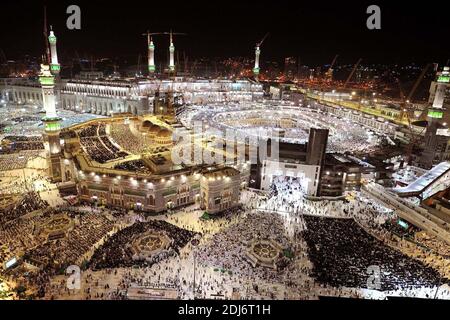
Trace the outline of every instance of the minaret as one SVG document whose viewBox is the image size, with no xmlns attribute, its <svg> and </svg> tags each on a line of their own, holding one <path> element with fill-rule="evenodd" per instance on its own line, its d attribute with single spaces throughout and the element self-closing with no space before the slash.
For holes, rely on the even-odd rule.
<svg viewBox="0 0 450 320">
<path fill-rule="evenodd" d="M 59 74 L 60 70 L 60 65 L 58 62 L 57 51 L 56 44 L 57 40 L 56 36 L 55 36 L 51 26 L 50 27 L 51 31 L 50 32 L 50 36 L 49 34 L 48 40 L 50 44 L 51 59 L 50 66 L 50 70 L 53 75 L 55 75 Z"/>
<path fill-rule="evenodd" d="M 170 56 L 169 61 L 169 70 L 170 72 L 174 72 L 175 71 L 174 56 L 175 48 L 173 43 L 173 39 L 172 32 L 170 32 L 170 41 L 169 52 Z"/>
<path fill-rule="evenodd" d="M 147 33 L 148 41 L 148 69 L 150 74 L 154 73 L 156 68 L 155 69 L 154 55 L 155 47 L 153 43 L 152 39 L 149 33 Z"/>
<path fill-rule="evenodd" d="M 49 169 L 49 175 L 54 183 L 61 181 L 61 173 L 60 154 L 61 150 L 59 133 L 60 133 L 60 119 L 57 115 L 56 110 L 56 101 L 54 89 L 55 85 L 54 77 L 51 72 L 49 65 L 41 64 L 41 71 L 38 78 L 42 88 L 43 103 L 45 111 L 45 115 L 43 119 L 45 129 L 43 136 L 44 136 L 45 148 L 47 152 L 47 158 Z"/>
<path fill-rule="evenodd" d="M 259 45 L 257 45 L 255 51 L 255 64 L 253 70 L 254 75 L 256 78 L 259 74 L 260 70 L 259 65 L 260 49 Z"/>
<path fill-rule="evenodd" d="M 425 134 L 425 148 L 423 152 L 420 160 L 420 164 L 424 167 L 428 169 L 432 167 L 434 159 L 436 154 L 437 144 L 437 137 L 436 137 L 438 128 L 441 126 L 442 119 L 445 111 L 444 107 L 445 92 L 449 82 L 450 82 L 450 67 L 444 67 L 442 72 L 438 74 L 436 91 L 432 106 L 428 111 L 427 117 L 428 123 L 427 128 Z"/>
</svg>

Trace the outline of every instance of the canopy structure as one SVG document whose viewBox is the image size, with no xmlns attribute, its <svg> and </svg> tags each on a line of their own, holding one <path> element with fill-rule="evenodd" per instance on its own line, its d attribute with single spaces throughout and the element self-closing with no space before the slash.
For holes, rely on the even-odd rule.
<svg viewBox="0 0 450 320">
<path fill-rule="evenodd" d="M 419 196 L 434 183 L 450 171 L 450 162 L 441 162 L 423 175 L 407 186 L 405 187 L 399 187 L 392 190 L 400 196 L 400 197 L 404 197 Z"/>
</svg>

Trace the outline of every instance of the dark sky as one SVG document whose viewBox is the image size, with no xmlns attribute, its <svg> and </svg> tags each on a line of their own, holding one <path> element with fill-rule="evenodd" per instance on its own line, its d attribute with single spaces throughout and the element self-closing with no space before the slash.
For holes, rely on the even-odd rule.
<svg viewBox="0 0 450 320">
<path fill-rule="evenodd" d="M 444 62 L 450 58 L 450 31 L 449 12 L 444 6 L 445 1 L 347 1 L 299 0 L 295 1 L 267 0 L 253 1 L 235 0 L 205 1 L 177 0 L 79 1 L 1 0 L 0 47 L 10 60 L 24 54 L 41 55 L 43 43 L 42 37 L 43 3 L 47 4 L 48 23 L 52 24 L 57 36 L 60 59 L 78 52 L 80 56 L 89 55 L 114 57 L 125 56 L 137 61 L 137 55 L 146 53 L 145 39 L 141 35 L 145 30 L 185 32 L 189 35 L 176 38 L 175 44 L 178 51 L 185 51 L 191 59 L 203 56 L 253 56 L 254 45 L 267 31 L 271 33 L 262 47 L 262 59 L 278 59 L 288 56 L 300 57 L 303 64 L 329 64 L 335 54 L 340 54 L 339 63 L 354 63 L 360 56 L 365 63 Z M 70 4 L 79 4 L 82 12 L 82 28 L 79 32 L 66 29 L 66 7 Z M 382 29 L 373 31 L 366 28 L 366 9 L 369 4 L 379 4 L 382 12 Z M 168 38 L 159 36 L 155 41 L 159 55 L 166 54 Z"/>
</svg>

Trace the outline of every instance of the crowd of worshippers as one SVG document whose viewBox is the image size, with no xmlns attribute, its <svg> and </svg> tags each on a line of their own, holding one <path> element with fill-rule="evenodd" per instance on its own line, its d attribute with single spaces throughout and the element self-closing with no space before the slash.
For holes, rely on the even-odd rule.
<svg viewBox="0 0 450 320">
<path fill-rule="evenodd" d="M 92 270 L 126 267 L 139 266 L 150 266 L 168 257 L 168 255 L 179 254 L 179 250 L 192 240 L 196 233 L 191 231 L 185 230 L 164 221 L 157 220 L 153 220 L 148 222 L 138 222 L 130 226 L 119 231 L 113 235 L 99 248 L 95 251 L 88 265 Z M 151 231 L 159 232 L 163 232 L 171 241 L 170 247 L 159 256 L 153 258 L 149 261 L 145 259 L 141 260 L 137 260 L 133 259 L 133 253 L 129 245 L 130 245 L 135 236 Z"/>
<path fill-rule="evenodd" d="M 411 258 L 397 250 L 393 249 L 374 237 L 365 232 L 353 219 L 347 219 L 304 216 L 306 227 L 302 232 L 302 236 L 308 245 L 308 255 L 313 265 L 312 275 L 318 282 L 338 288 L 344 287 L 355 288 L 371 288 L 368 281 L 374 265 L 379 268 L 380 290 L 385 291 L 404 289 L 415 289 L 425 287 L 429 288 L 441 284 L 448 283 L 449 279 L 442 279 L 437 271 L 421 262 Z"/>
<path fill-rule="evenodd" d="M 237 217 L 238 222 L 232 223 L 228 227 L 214 234 L 208 244 L 200 246 L 197 252 L 198 261 L 204 266 L 224 269 L 236 274 L 246 277 L 277 280 L 281 279 L 282 275 L 279 271 L 287 265 L 288 263 L 283 257 L 282 251 L 276 260 L 282 261 L 284 265 L 279 265 L 279 270 L 272 269 L 261 266 L 253 267 L 246 255 L 253 242 L 273 240 L 283 248 L 289 248 L 291 244 L 284 231 L 284 227 L 283 222 L 279 215 L 274 213 L 247 213 L 245 216 Z"/>
<path fill-rule="evenodd" d="M 92 160 L 101 163 L 105 163 L 108 161 L 122 158 L 126 157 L 128 153 L 121 150 L 111 142 L 109 138 L 106 134 L 106 128 L 105 124 L 101 123 L 99 124 L 91 125 L 82 129 L 78 133 L 82 145 Z"/>
<path fill-rule="evenodd" d="M 131 171 L 144 174 L 150 174 L 151 172 L 150 168 L 146 165 L 144 161 L 140 160 L 133 160 L 125 162 L 119 164 L 114 167 L 115 169 L 122 170 Z"/>
<path fill-rule="evenodd" d="M 25 219 L 18 219 L 10 221 L 6 224 L 0 223 L 0 267 L 4 265 L 8 261 L 14 257 L 19 256 L 21 252 L 25 252 L 27 249 L 38 245 L 38 240 L 33 233 L 35 225 L 41 222 L 42 218 L 40 216 L 34 215 Z"/>
<path fill-rule="evenodd" d="M 23 151 L 19 153 L 14 153 L 10 152 L 0 153 L 0 171 L 4 171 L 22 169 L 26 167 L 27 163 L 31 158 L 35 158 L 38 154 L 38 152 L 36 151 Z"/>
<path fill-rule="evenodd" d="M 7 154 L 16 152 L 20 151 L 35 150 L 44 150 L 44 145 L 42 136 L 5 136 L 2 141 L 3 146 L 0 150 L 0 154 Z"/>
<path fill-rule="evenodd" d="M 11 118 L 11 121 L 17 123 L 28 122 L 41 121 L 40 117 L 34 116 L 19 116 L 21 117 L 17 117 Z"/>
<path fill-rule="evenodd" d="M 64 265 L 74 264 L 80 256 L 89 251 L 93 246 L 113 229 L 114 223 L 102 215 L 88 212 L 78 216 L 79 221 L 71 231 L 65 236 L 53 241 L 45 241 L 40 245 L 30 250 L 26 253 L 25 258 L 31 263 L 43 269 L 56 269 Z"/>
<path fill-rule="evenodd" d="M 6 223 L 12 220 L 19 218 L 24 215 L 28 214 L 34 211 L 48 207 L 48 202 L 42 199 L 38 193 L 34 191 L 29 191 L 22 196 L 22 198 L 13 205 L 12 208 L 4 209 L 0 209 L 0 224 Z"/>
<path fill-rule="evenodd" d="M 130 129 L 128 124 L 119 124 L 115 123 L 111 125 L 111 136 L 121 147 L 130 152 L 134 154 L 139 154 L 151 151 L 153 144 L 151 139 L 147 136 L 142 135 L 140 139 L 132 133 Z"/>
<path fill-rule="evenodd" d="M 60 132 L 60 138 L 63 139 L 67 139 L 76 138 L 77 136 L 76 132 L 73 130 L 65 130 Z"/>
<path fill-rule="evenodd" d="M 92 208 L 83 206 L 77 207 L 64 206 L 60 208 L 49 208 L 36 215 L 12 221 L 6 225 L 0 224 L 0 261 L 4 262 L 13 257 L 21 256 L 23 261 L 37 267 L 38 271 L 30 273 L 23 281 L 26 286 L 37 288 L 39 297 L 44 295 L 50 278 L 73 263 L 79 265 L 84 256 L 88 253 L 92 253 L 97 244 L 108 237 L 116 228 L 113 221 L 99 210 L 92 210 Z M 69 229 L 68 233 L 54 239 L 38 236 L 38 226 L 46 223 L 53 215 L 63 213 L 72 219 L 76 219 L 73 229 Z M 16 277 L 22 273 L 21 268 L 16 268 L 7 272 L 17 272 Z"/>
</svg>

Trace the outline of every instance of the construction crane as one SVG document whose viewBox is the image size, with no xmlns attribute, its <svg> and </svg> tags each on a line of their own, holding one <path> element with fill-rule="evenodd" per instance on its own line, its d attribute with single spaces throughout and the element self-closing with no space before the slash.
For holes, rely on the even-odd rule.
<svg viewBox="0 0 450 320">
<path fill-rule="evenodd" d="M 412 116 L 413 118 L 413 114 L 411 114 L 411 110 L 408 106 L 415 92 L 423 79 L 431 64 L 427 64 L 423 69 L 419 76 L 416 80 L 410 92 L 406 98 L 407 99 L 402 99 L 400 105 L 400 109 L 399 120 L 403 122 L 403 118 L 405 115 L 409 118 L 408 119 Z"/>
<path fill-rule="evenodd" d="M 44 64 L 49 63 L 50 63 L 51 58 L 50 57 L 50 51 L 48 39 L 47 20 L 47 13 L 46 6 L 44 6 L 44 14 L 43 29 L 43 33 L 45 48 L 45 55 L 46 61 L 43 61 Z"/>
<path fill-rule="evenodd" d="M 141 54 L 139 54 L 138 57 L 137 69 L 136 73 L 136 77 L 139 77 L 141 74 L 140 66 L 141 60 Z"/>
<path fill-rule="evenodd" d="M 82 62 L 82 60 L 78 52 L 79 51 L 75 51 L 75 56 L 77 61 L 78 61 L 80 68 L 81 71 L 85 71 L 86 68 L 85 67 Z"/>
<path fill-rule="evenodd" d="M 5 54 L 3 50 L 1 48 L 0 51 L 0 58 L 1 56 L 2 60 L 0 60 L 1 63 L 7 63 L 7 59 Z"/>
<path fill-rule="evenodd" d="M 397 78 L 398 86 L 399 84 L 400 100 L 400 112 L 399 119 L 402 123 L 404 115 L 406 117 L 407 123 L 407 127 L 410 137 L 409 144 L 406 146 L 405 161 L 410 166 L 412 158 L 412 154 L 414 146 L 419 144 L 420 140 L 425 129 L 425 127 L 419 132 L 415 132 L 412 123 L 414 116 L 414 110 L 408 106 L 411 102 L 414 94 L 425 75 L 431 64 L 427 64 L 423 69 L 419 76 L 416 80 L 407 97 L 405 97 L 400 80 Z"/>
<path fill-rule="evenodd" d="M 332 81 L 333 73 L 333 68 L 338 57 L 338 54 L 336 54 L 330 65 L 330 66 L 327 71 L 326 70 L 325 77 L 326 81 Z"/>
<path fill-rule="evenodd" d="M 260 42 L 257 43 L 255 49 L 255 64 L 253 69 L 253 73 L 256 79 L 258 77 L 260 70 L 259 63 L 260 51 L 261 53 L 260 48 L 264 42 L 267 37 L 268 37 L 269 33 L 266 33 L 265 35 Z"/>
<path fill-rule="evenodd" d="M 360 58 L 356 63 L 353 68 L 351 72 L 345 82 L 343 86 L 343 88 L 347 88 L 346 87 L 353 76 L 356 70 L 360 63 L 361 63 L 362 59 Z"/>
<path fill-rule="evenodd" d="M 270 33 L 268 32 L 267 32 L 259 43 L 256 44 L 256 47 L 261 47 L 266 38 L 268 37 Z"/>
</svg>

